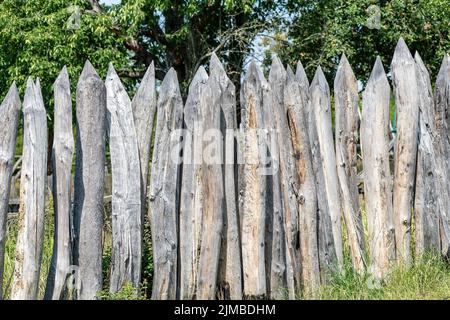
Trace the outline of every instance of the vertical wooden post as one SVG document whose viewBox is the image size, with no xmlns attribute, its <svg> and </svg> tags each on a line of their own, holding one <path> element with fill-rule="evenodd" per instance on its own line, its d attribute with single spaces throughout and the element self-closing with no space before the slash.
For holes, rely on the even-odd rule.
<svg viewBox="0 0 450 320">
<path fill-rule="evenodd" d="M 441 251 L 442 255 L 446 257 L 450 257 L 450 212 L 447 211 L 450 206 L 450 188 L 449 184 L 450 174 L 450 163 L 448 160 L 450 157 L 450 138 L 448 133 L 450 128 L 450 57 L 448 54 L 444 56 L 436 81 L 434 97 L 435 100 L 433 116 L 436 128 L 435 136 L 436 142 L 436 162 L 438 165 L 438 170 L 439 183 L 441 187 L 439 194 L 443 204 L 444 208 L 439 218 Z"/>
<path fill-rule="evenodd" d="M 19 229 L 16 247 L 15 264 L 11 294 L 11 300 L 33 300 L 37 299 L 43 245 L 44 227 L 45 201 L 47 174 L 47 121 L 39 80 L 35 83 L 29 78 L 23 104 L 24 120 L 23 147 L 23 156 L 21 172 L 21 181 L 19 223 Z"/>
<path fill-rule="evenodd" d="M 434 136 L 436 131 L 434 120 L 432 116 L 433 108 L 433 96 L 430 78 L 429 74 L 418 52 L 415 55 L 417 87 L 419 102 L 419 132 L 417 162 L 417 167 L 415 185 L 414 220 L 415 218 L 415 251 L 416 257 L 420 257 L 427 250 L 432 250 L 439 252 L 440 247 L 439 230 L 439 217 L 444 208 L 442 204 L 442 194 L 439 190 L 439 176 L 437 170 L 436 157 L 434 147 L 435 140 Z"/>
<path fill-rule="evenodd" d="M 179 276 L 180 288 L 179 299 L 195 299 L 197 290 L 198 267 L 202 226 L 203 211 L 202 206 L 202 181 L 201 177 L 202 161 L 202 109 L 200 103 L 201 98 L 207 82 L 208 76 L 204 68 L 200 67 L 197 71 L 189 87 L 189 93 L 185 104 L 184 113 L 184 125 L 185 133 L 183 137 L 183 164 L 181 188 L 179 225 L 180 231 L 180 265 Z"/>
<path fill-rule="evenodd" d="M 295 187 L 295 198 L 298 206 L 299 218 L 301 273 L 303 287 L 306 292 L 313 294 L 319 288 L 320 282 L 319 255 L 318 247 L 317 220 L 317 200 L 316 184 L 313 167 L 309 134 L 307 126 L 308 99 L 306 91 L 301 91 L 308 88 L 304 78 L 300 78 L 301 84 L 297 80 L 292 71 L 288 68 L 286 85 L 284 89 L 284 102 L 287 114 L 287 119 L 290 131 L 290 136 L 289 143 L 291 143 L 293 152 L 292 157 L 294 168 L 292 182 Z"/>
<path fill-rule="evenodd" d="M 142 230 L 140 184 L 135 183 L 141 179 L 138 145 L 132 111 L 131 102 L 125 89 L 111 63 L 110 64 L 105 84 L 107 96 L 107 123 L 112 169 L 112 252 L 111 263 L 110 292 L 118 292 L 126 283 L 138 288 L 140 282 L 142 247 Z"/>
<path fill-rule="evenodd" d="M 411 235 L 411 216 L 413 208 L 413 199 L 415 172 L 417 158 L 418 125 L 419 121 L 419 110 L 417 90 L 417 83 L 415 71 L 415 63 L 413 58 L 403 39 L 401 37 L 397 44 L 391 66 L 395 96 L 396 110 L 397 133 L 394 152 L 394 171 L 393 204 L 397 257 L 399 261 L 410 265 L 412 261 L 410 249 Z"/>
<path fill-rule="evenodd" d="M 97 294 L 102 288 L 102 239 L 103 217 L 103 197 L 105 173 L 106 98 L 106 87 L 88 60 L 85 65 L 77 85 L 76 103 L 77 132 L 74 195 L 74 264 L 78 266 L 77 299 L 85 300 L 90 299 L 96 299 Z"/>
<path fill-rule="evenodd" d="M 334 148 L 331 117 L 330 94 L 328 84 L 320 67 L 318 67 L 310 88 L 311 96 L 311 108 L 314 113 L 315 123 L 317 130 L 317 134 L 321 157 L 318 162 L 322 166 L 324 176 L 326 199 L 330 211 L 331 223 L 331 227 L 336 255 L 337 261 L 337 267 L 341 268 L 343 261 L 342 236 L 341 223 L 341 205 L 338 178 L 336 164 L 336 157 Z"/>
<path fill-rule="evenodd" d="M 72 222 L 73 220 L 71 206 L 71 183 L 72 161 L 74 149 L 74 141 L 72 125 L 72 101 L 69 76 L 65 66 L 60 73 L 54 84 L 54 96 L 55 100 L 54 115 L 54 128 L 53 151 L 52 157 L 53 165 L 53 201 L 55 217 L 55 227 L 53 253 L 44 298 L 55 300 L 63 299 L 67 289 L 67 278 L 69 274 L 72 263 Z"/>
<path fill-rule="evenodd" d="M 273 104 L 266 122 L 269 127 L 272 123 L 272 132 L 278 150 L 273 150 L 272 155 L 272 161 L 279 164 L 276 172 L 275 170 L 272 175 L 273 189 L 273 200 L 280 198 L 281 208 L 273 212 L 273 236 L 271 252 L 272 258 L 272 263 L 270 267 L 270 279 L 269 294 L 271 299 L 280 299 L 284 298 L 286 294 L 286 289 L 290 299 L 295 299 L 296 285 L 300 280 L 300 258 L 297 245 L 298 237 L 298 212 L 295 199 L 294 186 L 292 182 L 292 146 L 289 142 L 290 138 L 284 102 L 284 89 L 286 81 L 286 72 L 280 59 L 275 55 L 272 60 L 272 66 L 270 67 L 269 82 L 273 97 Z M 278 160 L 273 158 L 278 155 Z"/>
<path fill-rule="evenodd" d="M 0 106 L 0 191 L 0 300 L 2 299 L 3 289 L 3 276 L 5 252 L 6 232 L 6 227 L 11 183 L 13 171 L 15 150 L 21 103 L 15 81 L 11 86 L 5 98 Z"/>
<path fill-rule="evenodd" d="M 178 221 L 179 199 L 180 162 L 179 162 L 182 120 L 183 105 L 175 69 L 171 68 L 166 75 L 161 85 L 157 108 L 157 122 L 156 127 L 149 198 L 149 208 L 151 224 L 153 245 L 154 277 L 153 284 L 152 299 L 177 299 Z"/>
<path fill-rule="evenodd" d="M 388 81 L 379 57 L 378 56 L 363 95 L 363 103 L 361 129 L 361 144 L 363 157 L 364 177 L 365 205 L 368 223 L 370 252 L 372 257 L 370 272 L 377 279 L 382 279 L 387 276 L 391 262 L 395 259 L 395 237 L 394 233 L 390 168 L 389 167 L 389 111 L 390 89 Z"/>
<path fill-rule="evenodd" d="M 249 296 L 266 296 L 265 242 L 266 208 L 266 177 L 263 173 L 263 167 L 260 150 L 267 151 L 260 131 L 264 128 L 263 107 L 264 99 L 268 99 L 268 85 L 258 65 L 252 61 L 242 87 L 242 126 L 244 130 L 244 139 L 242 152 L 244 163 L 241 170 L 239 187 L 241 224 L 244 295 Z"/>
<path fill-rule="evenodd" d="M 131 103 L 137 140 L 138 144 L 141 176 L 141 209 L 142 207 L 141 219 L 143 219 L 146 211 L 149 172 L 150 158 L 150 154 L 154 123 L 156 110 L 156 106 L 155 73 L 154 63 L 152 62 L 148 68 Z"/>
<path fill-rule="evenodd" d="M 223 168 L 225 205 L 221 254 L 221 261 L 219 267 L 219 286 L 224 295 L 224 299 L 228 297 L 233 300 L 242 299 L 242 277 L 241 254 L 239 227 L 239 221 L 236 186 L 237 181 L 235 157 L 236 147 L 234 132 L 237 128 L 235 86 L 228 77 L 220 61 L 217 56 L 213 53 L 210 62 L 211 77 L 215 78 L 220 85 L 221 127 L 221 131 L 224 138 L 224 145 L 223 154 L 224 164 Z"/>
<path fill-rule="evenodd" d="M 364 233 L 359 203 L 359 198 L 357 178 L 357 144 L 359 132 L 359 121 L 357 80 L 345 55 L 343 54 L 337 71 L 334 83 L 335 119 L 336 155 L 339 184 L 342 197 L 343 215 L 346 226 L 353 268 L 358 272 L 362 273 L 365 267 L 364 254 Z"/>
<path fill-rule="evenodd" d="M 316 184 L 317 202 L 318 213 L 317 211 L 318 229 L 317 234 L 318 242 L 320 274 L 323 283 L 326 279 L 327 269 L 336 259 L 336 253 L 331 226 L 331 221 L 329 205 L 326 199 L 324 170 L 321 164 L 321 154 L 319 144 L 317 128 L 315 118 L 315 114 L 312 108 L 309 82 L 300 60 L 297 65 L 296 78 L 299 84 L 300 93 L 302 97 L 302 101 L 306 103 L 305 119 L 307 122 L 307 126 L 310 142 L 311 151 L 314 175 Z"/>
<path fill-rule="evenodd" d="M 222 136 L 220 128 L 221 120 L 221 111 L 220 102 L 221 90 L 217 76 L 208 78 L 208 82 L 202 93 L 200 101 L 203 132 L 203 143 L 202 154 L 203 156 L 201 177 L 203 189 L 202 196 L 202 207 L 203 215 L 198 277 L 197 288 L 197 299 L 214 299 L 216 294 L 222 233 L 223 228 L 224 206 L 224 186 L 222 166 L 223 158 L 223 145 Z"/>
</svg>

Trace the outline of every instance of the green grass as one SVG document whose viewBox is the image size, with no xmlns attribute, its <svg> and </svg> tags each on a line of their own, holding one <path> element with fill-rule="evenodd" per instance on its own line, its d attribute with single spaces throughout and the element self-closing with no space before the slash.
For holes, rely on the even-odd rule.
<svg viewBox="0 0 450 320">
<path fill-rule="evenodd" d="M 352 270 L 351 264 L 348 257 L 344 265 L 344 272 L 340 273 L 331 274 L 329 283 L 321 287 L 320 291 L 317 296 L 304 297 L 308 299 L 341 300 L 443 300 L 450 299 L 450 265 L 438 256 L 432 253 L 427 253 L 422 259 L 409 268 L 402 266 L 394 267 L 390 276 L 386 279 L 384 283 L 375 283 L 368 274 L 359 275 Z"/>
</svg>

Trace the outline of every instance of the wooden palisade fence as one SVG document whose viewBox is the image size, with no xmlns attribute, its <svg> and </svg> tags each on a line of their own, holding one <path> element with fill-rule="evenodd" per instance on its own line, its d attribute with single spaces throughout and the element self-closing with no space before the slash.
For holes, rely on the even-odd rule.
<svg viewBox="0 0 450 320">
<path fill-rule="evenodd" d="M 294 299 L 303 293 L 314 295 L 329 278 L 331 272 L 343 272 L 345 255 L 348 250 L 355 273 L 368 273 L 376 280 L 385 280 L 396 263 L 410 265 L 430 249 L 448 257 L 450 253 L 450 142 L 448 132 L 450 128 L 450 56 L 445 56 L 433 91 L 429 73 L 418 53 L 412 56 L 404 41 L 400 38 L 391 65 L 393 91 L 381 61 L 378 57 L 360 100 L 357 80 L 345 55 L 341 59 L 334 81 L 334 100 L 322 70 L 319 66 L 310 85 L 300 61 L 295 72 L 274 56 L 267 81 L 257 63 L 251 63 L 242 81 L 240 96 L 241 123 L 237 121 L 237 105 L 235 88 L 215 53 L 210 58 L 209 73 L 201 66 L 190 84 L 187 100 L 183 103 L 175 70 L 169 70 L 157 93 L 154 64 L 150 65 L 133 99 L 129 97 L 112 64 L 103 82 L 88 60 L 78 81 L 76 93 L 76 143 L 73 135 L 70 81 L 65 67 L 54 84 L 55 100 L 52 185 L 55 220 L 53 256 L 46 283 L 45 299 L 95 299 L 103 287 L 102 266 L 102 233 L 104 222 L 105 149 L 109 146 L 112 172 L 112 249 L 108 290 L 116 293 L 129 284 L 137 289 L 141 283 L 144 217 L 148 214 L 152 235 L 154 272 L 152 299 L 236 299 L 249 298 Z M 42 258 L 47 174 L 47 120 L 39 82 L 29 78 L 23 102 L 23 143 L 20 192 L 20 209 L 14 271 L 10 295 L 11 299 L 37 299 Z M 17 89 L 14 83 L 0 107 L 0 295 L 3 291 L 2 284 L 9 196 L 21 104 Z M 395 99 L 397 134 L 391 132 L 390 105 L 391 91 Z M 72 178 L 72 157 L 77 160 Z M 413 231 L 415 248 L 411 248 Z M 368 238 L 363 229 L 367 223 Z"/>
</svg>

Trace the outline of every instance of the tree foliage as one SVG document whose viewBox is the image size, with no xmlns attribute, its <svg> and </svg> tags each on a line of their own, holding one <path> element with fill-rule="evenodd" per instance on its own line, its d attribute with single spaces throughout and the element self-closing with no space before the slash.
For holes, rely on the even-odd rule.
<svg viewBox="0 0 450 320">
<path fill-rule="evenodd" d="M 435 76 L 444 54 L 450 50 L 450 6 L 448 0 L 390 0 L 386 1 L 356 0 L 286 0 L 286 20 L 278 32 L 283 35 L 281 46 L 279 40 L 275 44 L 274 51 L 278 53 L 285 61 L 295 65 L 296 60 L 300 59 L 306 67 L 308 75 L 312 76 L 317 65 L 321 65 L 324 70 L 329 76 L 333 75 L 341 54 L 345 53 L 349 59 L 359 79 L 363 81 L 367 79 L 377 55 L 381 56 L 383 62 L 387 67 L 390 63 L 396 43 L 401 35 L 404 38 L 412 52 L 418 51 Z M 373 5 L 381 12 L 380 25 L 369 24 L 370 20 L 374 14 Z"/>
</svg>

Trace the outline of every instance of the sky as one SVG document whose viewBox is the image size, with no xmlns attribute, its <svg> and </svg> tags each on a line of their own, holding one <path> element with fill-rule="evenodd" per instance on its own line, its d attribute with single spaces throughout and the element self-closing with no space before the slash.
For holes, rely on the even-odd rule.
<svg viewBox="0 0 450 320">
<path fill-rule="evenodd" d="M 100 3 L 103 4 L 111 5 L 112 4 L 118 4 L 122 1 L 120 0 L 101 0 Z"/>
</svg>

